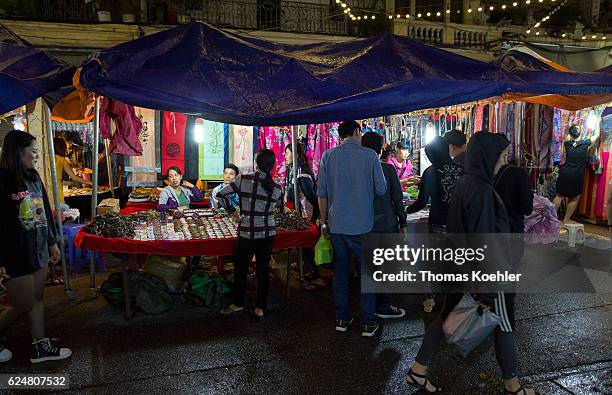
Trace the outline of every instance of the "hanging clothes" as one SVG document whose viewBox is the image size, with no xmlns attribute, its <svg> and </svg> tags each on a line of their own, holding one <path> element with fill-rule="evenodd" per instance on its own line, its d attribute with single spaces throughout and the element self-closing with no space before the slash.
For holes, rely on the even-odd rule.
<svg viewBox="0 0 612 395">
<path fill-rule="evenodd" d="M 177 166 L 183 172 L 185 161 L 184 153 L 185 139 L 185 132 L 187 120 L 187 115 L 179 113 L 169 112 L 164 112 L 162 122 L 161 144 L 162 148 L 161 154 L 162 164 L 162 174 L 166 174 L 169 167 Z"/>
<path fill-rule="evenodd" d="M 155 111 L 143 108 L 135 107 L 135 112 L 141 121 L 142 127 L 140 134 L 140 141 L 143 151 L 141 156 L 135 156 L 126 158 L 127 163 L 124 170 L 129 174 L 127 182 L 127 186 L 147 186 L 149 187 L 157 185 L 157 174 L 162 170 L 157 162 L 157 138 L 155 128 Z"/>
<path fill-rule="evenodd" d="M 219 122 L 204 120 L 203 125 L 203 140 L 199 145 L 198 150 L 199 162 L 199 173 L 198 175 L 200 179 L 213 179 L 222 177 L 226 160 L 226 147 L 228 146 L 229 134 L 229 125 Z"/>
<path fill-rule="evenodd" d="M 602 164 L 602 173 L 596 176 L 596 189 L 595 216 L 599 218 L 605 218 L 607 214 L 604 210 L 605 202 L 608 196 L 606 193 L 608 182 L 609 184 L 608 166 L 610 158 L 610 152 L 602 152 L 601 156 Z"/>
<path fill-rule="evenodd" d="M 537 151 L 538 157 L 537 164 L 539 172 L 550 171 L 552 164 L 552 158 L 553 128 L 554 111 L 552 107 L 541 105 L 539 107 L 538 128 Z"/>
<path fill-rule="evenodd" d="M 308 131 L 309 145 L 314 147 L 311 160 L 312 160 L 312 168 L 315 175 L 317 175 L 321 158 L 324 152 L 339 145 L 340 143 L 338 132 L 339 122 L 334 123 L 320 124 L 312 124 L 308 125 Z"/>
<path fill-rule="evenodd" d="M 241 174 L 246 173 L 251 173 L 254 171 L 253 140 L 254 132 L 252 126 L 230 125 L 230 132 L 232 144 L 232 148 L 230 151 L 230 162 L 234 164 L 238 167 Z"/>
<path fill-rule="evenodd" d="M 284 154 L 285 147 L 291 143 L 291 126 L 277 126 L 271 127 L 265 126 L 259 128 L 260 143 L 259 145 L 260 149 L 266 148 L 271 150 L 275 153 L 276 159 L 276 164 L 272 175 L 275 180 L 283 180 L 285 176 L 285 152 Z"/>
<path fill-rule="evenodd" d="M 474 122 L 474 126 L 473 130 L 475 134 L 475 132 L 479 132 L 483 130 L 484 105 L 480 104 L 476 105 L 475 109 Z"/>
<path fill-rule="evenodd" d="M 106 139 L 110 138 L 110 144 L 109 149 L 110 153 L 132 156 L 138 156 L 142 154 L 142 147 L 139 139 L 142 128 L 142 124 L 140 118 L 135 114 L 134 107 L 123 103 L 116 100 L 112 100 L 105 97 L 102 100 L 100 112 L 100 135 L 102 139 Z M 114 121 L 115 127 L 114 135 L 111 131 L 111 120 Z"/>
</svg>

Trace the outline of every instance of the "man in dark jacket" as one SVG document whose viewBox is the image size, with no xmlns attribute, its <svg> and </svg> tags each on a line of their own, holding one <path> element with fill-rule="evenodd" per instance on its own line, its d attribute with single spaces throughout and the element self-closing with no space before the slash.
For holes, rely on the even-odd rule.
<svg viewBox="0 0 612 395">
<path fill-rule="evenodd" d="M 374 204 L 374 221 L 373 232 L 378 233 L 396 233 L 400 232 L 405 233 L 407 229 L 407 223 L 405 207 L 403 201 L 403 193 L 398 175 L 394 166 L 390 164 L 381 162 L 382 169 L 387 183 L 387 188 L 385 194 L 375 197 Z M 377 295 L 377 303 L 376 316 L 383 319 L 388 318 L 400 318 L 405 316 L 406 311 L 391 304 L 390 294 L 382 293 Z M 383 143 L 383 137 L 375 132 L 369 132 L 362 136 L 362 146 L 372 149 L 380 156 L 382 151 Z"/>
<path fill-rule="evenodd" d="M 449 153 L 455 163 L 456 163 L 462 167 L 465 167 L 465 159 L 467 147 L 466 146 L 466 138 L 465 134 L 461 131 L 454 129 L 450 131 L 445 133 L 443 137 L 449 147 Z"/>
</svg>

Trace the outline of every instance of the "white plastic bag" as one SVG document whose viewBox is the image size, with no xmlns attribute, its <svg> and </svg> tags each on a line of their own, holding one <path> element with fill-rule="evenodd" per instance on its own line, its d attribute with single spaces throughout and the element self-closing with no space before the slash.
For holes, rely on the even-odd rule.
<svg viewBox="0 0 612 395">
<path fill-rule="evenodd" d="M 500 322 L 500 317 L 489 310 L 483 310 L 479 311 L 480 304 L 469 294 L 464 294 L 461 300 L 448 316 L 443 325 L 442 329 L 447 339 L 448 343 L 455 345 L 460 353 L 465 357 L 475 348 L 486 339 Z"/>
</svg>

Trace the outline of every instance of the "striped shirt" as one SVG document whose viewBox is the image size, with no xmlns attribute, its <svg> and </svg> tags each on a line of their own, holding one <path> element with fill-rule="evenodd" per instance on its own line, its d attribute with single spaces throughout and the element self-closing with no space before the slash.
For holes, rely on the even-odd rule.
<svg viewBox="0 0 612 395">
<path fill-rule="evenodd" d="M 274 209 L 283 207 L 282 191 L 281 186 L 275 183 L 271 192 L 266 191 L 262 184 L 265 178 L 266 174 L 261 172 L 257 172 L 253 174 L 246 174 L 238 177 L 234 182 L 227 185 L 218 192 L 217 196 L 224 208 L 231 213 L 235 211 L 229 202 L 229 197 L 234 193 L 238 194 L 240 201 L 240 211 L 241 217 L 238 231 L 240 237 L 250 239 L 259 239 L 271 237 L 276 235 L 276 225 L 274 217 Z"/>
</svg>

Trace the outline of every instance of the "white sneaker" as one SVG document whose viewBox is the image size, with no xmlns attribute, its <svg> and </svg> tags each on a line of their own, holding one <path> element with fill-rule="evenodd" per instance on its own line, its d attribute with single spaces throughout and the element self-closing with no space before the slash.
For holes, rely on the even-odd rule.
<svg viewBox="0 0 612 395">
<path fill-rule="evenodd" d="M 0 338 L 0 363 L 4 362 L 8 362 L 12 357 L 12 352 L 5 347 L 6 342 L 6 338 Z"/>
</svg>

